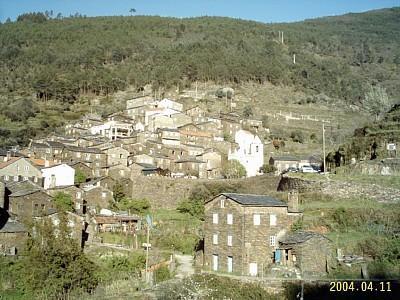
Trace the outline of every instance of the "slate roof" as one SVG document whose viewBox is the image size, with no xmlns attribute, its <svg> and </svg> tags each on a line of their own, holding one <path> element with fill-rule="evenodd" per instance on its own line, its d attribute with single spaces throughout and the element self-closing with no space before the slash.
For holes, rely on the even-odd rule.
<svg viewBox="0 0 400 300">
<path fill-rule="evenodd" d="M 191 157 L 187 157 L 189 158 L 183 158 L 179 160 L 176 160 L 175 163 L 183 163 L 187 162 L 194 163 L 206 163 L 203 161 L 195 159 L 197 158 Z"/>
<path fill-rule="evenodd" d="M 71 151 L 77 152 L 92 153 L 99 154 L 103 154 L 105 153 L 101 150 L 97 148 L 89 148 L 74 146 L 67 146 L 66 148 Z"/>
<path fill-rule="evenodd" d="M 229 193 L 223 193 L 220 195 L 223 195 L 232 200 L 242 205 L 251 206 L 255 206 L 276 207 L 288 207 L 287 203 L 284 202 L 266 195 L 245 194 Z"/>
<path fill-rule="evenodd" d="M 10 233 L 23 232 L 27 232 L 27 230 L 23 224 L 15 220 L 8 219 L 7 223 L 1 228 L 0 229 L 0 233 Z"/>
<path fill-rule="evenodd" d="M 28 180 L 24 180 L 26 181 L 11 183 L 6 185 L 7 189 L 11 192 L 11 196 L 16 197 L 23 196 L 44 190 L 41 187 Z"/>
<path fill-rule="evenodd" d="M 0 156 L 7 156 L 7 154 L 10 154 L 12 158 L 13 157 L 26 157 L 26 155 L 24 155 L 24 154 L 17 151 L 12 150 L 2 149 L 0 147 Z"/>
<path fill-rule="evenodd" d="M 296 157 L 290 156 L 279 156 L 275 157 L 270 157 L 275 161 L 298 161 L 302 159 Z"/>
<path fill-rule="evenodd" d="M 307 231 L 298 231 L 283 237 L 284 238 L 279 241 L 280 244 L 287 245 L 303 243 L 314 237 L 321 237 L 329 240 L 328 238 L 321 234 L 313 232 Z"/>
<path fill-rule="evenodd" d="M 136 162 L 134 163 L 144 168 L 144 170 L 154 170 L 158 169 L 155 165 L 146 163 L 136 163 Z"/>
</svg>

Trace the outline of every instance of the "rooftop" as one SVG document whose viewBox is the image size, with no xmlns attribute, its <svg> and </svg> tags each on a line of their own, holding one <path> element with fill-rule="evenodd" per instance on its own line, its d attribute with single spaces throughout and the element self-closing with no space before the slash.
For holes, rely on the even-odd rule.
<svg viewBox="0 0 400 300">
<path fill-rule="evenodd" d="M 227 197 L 240 204 L 250 206 L 255 206 L 276 207 L 288 207 L 287 203 L 284 202 L 266 195 L 245 194 L 229 193 L 223 193 L 220 195 L 223 195 Z"/>
<path fill-rule="evenodd" d="M 289 244 L 296 244 L 305 242 L 314 237 L 320 237 L 330 240 L 324 236 L 318 233 L 307 231 L 298 231 L 293 233 L 292 233 L 283 237 L 283 239 L 279 241 L 282 244 L 288 245 Z"/>
<path fill-rule="evenodd" d="M 11 183 L 6 185 L 8 190 L 10 190 L 11 194 L 10 196 L 16 197 L 23 196 L 44 190 L 41 187 L 28 180 L 24 180 L 26 181 Z"/>
<path fill-rule="evenodd" d="M 10 233 L 23 232 L 27 232 L 27 230 L 23 224 L 15 220 L 8 219 L 7 223 L 1 228 L 0 229 L 0 233 Z"/>
</svg>

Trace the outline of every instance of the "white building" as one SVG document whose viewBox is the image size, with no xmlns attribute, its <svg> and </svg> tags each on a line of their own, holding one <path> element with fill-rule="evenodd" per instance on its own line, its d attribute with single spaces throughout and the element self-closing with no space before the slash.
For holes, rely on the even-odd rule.
<svg viewBox="0 0 400 300">
<path fill-rule="evenodd" d="M 158 105 L 158 107 L 168 109 L 166 108 L 172 109 L 177 111 L 182 112 L 183 108 L 183 104 L 179 103 L 175 101 L 173 101 L 169 99 L 165 98 L 157 103 Z"/>
<path fill-rule="evenodd" d="M 133 131 L 133 126 L 132 124 L 114 121 L 108 121 L 103 124 L 99 125 L 93 126 L 90 128 L 90 132 L 93 136 L 98 134 L 107 137 L 111 140 L 115 140 L 119 137 L 127 137 L 131 135 Z"/>
<path fill-rule="evenodd" d="M 263 166 L 264 162 L 263 144 L 260 139 L 257 135 L 253 135 L 250 131 L 240 130 L 235 134 L 235 142 L 239 145 L 233 151 L 229 150 L 228 156 L 228 160 L 238 160 L 245 168 L 247 173 L 247 177 L 255 176 L 255 175 L 259 174 L 259 169 Z"/>
<path fill-rule="evenodd" d="M 59 165 L 42 168 L 41 171 L 43 179 L 43 185 L 44 189 L 47 189 L 62 186 L 67 186 L 74 185 L 75 168 L 74 169 L 66 164 L 61 164 Z"/>
</svg>

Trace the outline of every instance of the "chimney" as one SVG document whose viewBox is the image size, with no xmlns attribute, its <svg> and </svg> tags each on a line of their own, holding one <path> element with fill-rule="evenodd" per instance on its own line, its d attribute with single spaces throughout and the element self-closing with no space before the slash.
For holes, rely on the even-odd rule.
<svg viewBox="0 0 400 300">
<path fill-rule="evenodd" d="M 298 192 L 297 190 L 293 190 L 288 192 L 288 210 L 290 210 L 292 212 L 298 212 L 299 210 L 299 197 Z"/>
<path fill-rule="evenodd" d="M 10 160 L 11 158 L 11 151 L 7 151 L 6 156 L 4 158 L 4 162 L 6 162 Z"/>
</svg>

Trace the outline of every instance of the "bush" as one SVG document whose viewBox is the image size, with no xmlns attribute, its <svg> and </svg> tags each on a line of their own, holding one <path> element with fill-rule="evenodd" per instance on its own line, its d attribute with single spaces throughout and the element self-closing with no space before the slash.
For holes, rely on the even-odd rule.
<svg viewBox="0 0 400 300">
<path fill-rule="evenodd" d="M 177 210 L 182 213 L 187 213 L 202 220 L 204 220 L 204 201 L 196 199 L 185 199 L 178 203 L 178 205 Z"/>
<path fill-rule="evenodd" d="M 155 284 L 156 283 L 160 283 L 160 282 L 168 280 L 172 278 L 172 275 L 168 267 L 167 266 L 163 266 L 155 270 L 154 275 Z"/>
<path fill-rule="evenodd" d="M 130 213 L 142 215 L 148 212 L 151 206 L 149 201 L 146 199 L 136 199 L 136 200 L 124 198 L 117 204 L 117 207 L 121 210 L 126 210 L 130 212 Z"/>
<path fill-rule="evenodd" d="M 86 182 L 87 179 L 85 174 L 84 174 L 82 170 L 78 169 L 77 169 L 75 173 L 75 175 L 74 180 L 75 184 L 80 184 Z"/>
<path fill-rule="evenodd" d="M 264 164 L 261 168 L 261 170 L 264 174 L 273 173 L 277 170 L 275 166 L 267 164 Z"/>
<path fill-rule="evenodd" d="M 55 195 L 54 200 L 56 206 L 58 210 L 63 211 L 72 211 L 73 209 L 73 203 L 71 195 L 67 194 L 63 192 L 60 192 Z"/>
<path fill-rule="evenodd" d="M 299 130 L 296 130 L 291 132 L 290 136 L 294 142 L 304 143 L 304 137 L 303 133 Z"/>
<path fill-rule="evenodd" d="M 242 178 L 246 176 L 246 170 L 242 164 L 237 160 L 229 160 L 225 165 L 223 168 L 222 172 L 225 178 L 231 179 L 236 178 Z"/>
<path fill-rule="evenodd" d="M 120 272 L 128 272 L 135 273 L 140 272 L 141 269 L 145 268 L 145 255 L 141 253 L 134 253 L 128 256 L 114 256 L 109 259 L 107 263 L 108 266 L 114 270 Z"/>
</svg>

